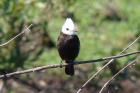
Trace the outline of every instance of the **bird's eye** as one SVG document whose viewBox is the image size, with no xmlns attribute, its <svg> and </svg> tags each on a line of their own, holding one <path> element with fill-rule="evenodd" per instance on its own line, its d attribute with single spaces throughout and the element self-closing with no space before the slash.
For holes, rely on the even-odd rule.
<svg viewBox="0 0 140 93">
<path fill-rule="evenodd" d="M 69 30 L 69 28 L 66 28 L 66 30 Z"/>
</svg>

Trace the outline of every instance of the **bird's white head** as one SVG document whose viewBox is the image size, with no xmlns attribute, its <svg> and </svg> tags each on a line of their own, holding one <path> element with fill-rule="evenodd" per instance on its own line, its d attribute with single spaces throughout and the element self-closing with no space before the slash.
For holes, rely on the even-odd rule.
<svg viewBox="0 0 140 93">
<path fill-rule="evenodd" d="M 75 25 L 71 18 L 67 18 L 65 22 L 62 27 L 62 30 L 61 30 L 63 34 L 69 35 L 73 35 L 77 34 L 77 30 Z"/>
</svg>

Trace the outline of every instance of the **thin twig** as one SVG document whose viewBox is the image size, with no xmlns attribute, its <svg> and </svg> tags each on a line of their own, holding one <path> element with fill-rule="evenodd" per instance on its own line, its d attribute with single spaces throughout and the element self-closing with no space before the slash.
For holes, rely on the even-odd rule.
<svg viewBox="0 0 140 93">
<path fill-rule="evenodd" d="M 78 90 L 77 93 L 80 93 L 85 86 L 94 78 L 102 71 L 104 71 L 102 70 L 114 61 L 114 59 L 112 59 L 107 63 L 99 70 L 88 79 Z M 119 55 L 123 54 L 123 53 L 127 50 L 136 42 L 140 39 L 140 36 L 138 37 L 131 43 L 118 54 Z"/>
<path fill-rule="evenodd" d="M 63 67 L 67 65 L 68 64 L 53 64 L 55 65 L 51 65 L 45 66 L 37 67 L 25 70 L 13 72 L 2 75 L 0 75 L 0 79 L 5 78 L 9 78 L 13 76 L 18 75 L 25 74 L 37 71 L 41 71 L 42 70 L 54 68 Z M 82 64 L 93 63 L 102 61 L 106 61 L 107 60 L 120 58 L 132 55 L 140 54 L 140 51 L 136 51 L 138 52 L 134 52 L 121 55 L 115 56 L 106 57 L 93 60 L 83 61 L 76 61 L 72 64 L 77 65 Z"/>
<path fill-rule="evenodd" d="M 128 67 L 132 65 L 136 62 L 138 61 L 136 61 L 137 59 L 134 60 L 130 62 L 130 63 L 125 66 L 120 70 L 113 76 L 112 77 L 111 79 L 110 79 L 104 84 L 99 93 L 102 93 L 104 88 L 114 79 L 115 79 L 116 75 L 117 76 Z"/>
<path fill-rule="evenodd" d="M 21 32 L 6 42 L 2 44 L 0 44 L 0 47 L 7 45 L 9 43 L 21 35 L 27 31 L 29 31 L 29 29 L 32 25 L 32 24 L 27 27 L 25 27 L 25 29 Z"/>
</svg>

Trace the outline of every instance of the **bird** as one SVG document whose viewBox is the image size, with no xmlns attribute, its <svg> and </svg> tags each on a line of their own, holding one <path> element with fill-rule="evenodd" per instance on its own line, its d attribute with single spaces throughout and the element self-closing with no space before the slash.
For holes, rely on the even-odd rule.
<svg viewBox="0 0 140 93">
<path fill-rule="evenodd" d="M 67 17 L 66 20 L 63 25 L 61 29 L 60 34 L 58 37 L 57 43 L 57 47 L 60 58 L 61 56 L 62 61 L 63 61 L 67 64 L 65 68 L 65 73 L 68 75 L 73 76 L 75 71 L 74 70 L 74 64 L 73 64 L 75 60 L 79 53 L 80 49 L 80 41 L 77 34 L 77 28 L 73 21 L 70 17 Z"/>
</svg>

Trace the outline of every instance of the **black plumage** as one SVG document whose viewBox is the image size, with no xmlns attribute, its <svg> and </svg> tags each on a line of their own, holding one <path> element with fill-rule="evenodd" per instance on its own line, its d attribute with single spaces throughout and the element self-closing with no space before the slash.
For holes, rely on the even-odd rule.
<svg viewBox="0 0 140 93">
<path fill-rule="evenodd" d="M 70 75 L 74 75 L 74 67 L 73 62 L 78 55 L 79 54 L 80 46 L 80 42 L 78 36 L 74 34 L 75 35 L 68 35 L 61 32 L 58 38 L 57 45 L 58 51 L 61 58 L 63 60 L 68 64 L 65 68 L 65 70 L 66 74 Z"/>
</svg>

